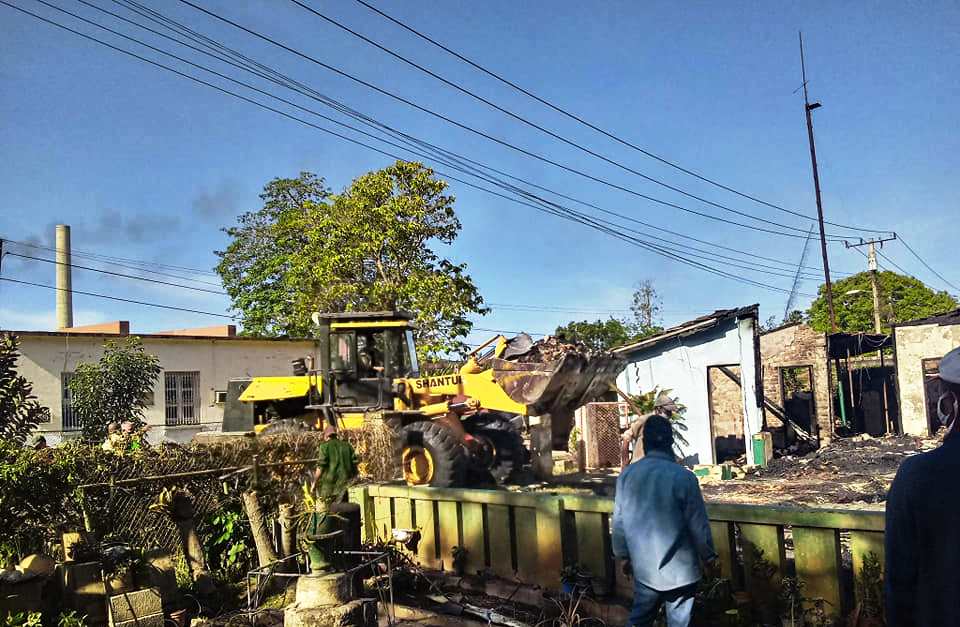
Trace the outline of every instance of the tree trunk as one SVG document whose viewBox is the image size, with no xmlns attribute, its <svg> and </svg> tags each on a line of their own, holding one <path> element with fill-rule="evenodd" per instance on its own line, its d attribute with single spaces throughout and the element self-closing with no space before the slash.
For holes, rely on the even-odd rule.
<svg viewBox="0 0 960 627">
<path fill-rule="evenodd" d="M 214 588 L 207 566 L 201 543 L 195 525 L 195 512 L 192 500 L 184 494 L 179 494 L 174 497 L 171 510 L 172 517 L 180 535 L 183 554 L 191 578 L 196 582 L 201 593 L 208 594 L 212 592 Z"/>
<path fill-rule="evenodd" d="M 256 546 L 258 558 L 258 564 L 261 568 L 278 560 L 277 556 L 273 546 L 271 535 L 266 520 L 255 491 L 247 491 L 242 494 L 244 510 L 250 524 L 253 538 Z"/>
<path fill-rule="evenodd" d="M 279 517 L 281 528 L 281 557 L 287 557 L 298 552 L 297 545 L 297 538 L 296 519 L 294 511 L 294 506 L 291 504 L 281 504 L 279 507 Z"/>
</svg>

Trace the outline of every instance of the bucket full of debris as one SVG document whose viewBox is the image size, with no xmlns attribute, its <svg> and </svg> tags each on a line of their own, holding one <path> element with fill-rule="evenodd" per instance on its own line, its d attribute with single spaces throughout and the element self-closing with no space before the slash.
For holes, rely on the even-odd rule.
<svg viewBox="0 0 960 627">
<path fill-rule="evenodd" d="M 625 361 L 611 353 L 592 350 L 583 345 L 564 342 L 553 335 L 537 341 L 524 333 L 506 341 L 506 347 L 481 360 L 484 366 L 492 368 L 495 380 L 513 400 L 527 405 L 530 415 L 551 416 L 554 443 L 565 448 L 575 409 L 600 397 L 610 391 L 618 375 L 625 366 Z"/>
</svg>

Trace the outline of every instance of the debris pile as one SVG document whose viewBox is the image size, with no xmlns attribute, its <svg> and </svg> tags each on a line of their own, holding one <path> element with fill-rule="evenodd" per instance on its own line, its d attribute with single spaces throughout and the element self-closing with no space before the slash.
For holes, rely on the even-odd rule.
<svg viewBox="0 0 960 627">
<path fill-rule="evenodd" d="M 799 478 L 814 475 L 830 475 L 861 474 L 880 475 L 895 473 L 905 458 L 916 453 L 934 448 L 937 444 L 936 440 L 927 440 L 913 436 L 891 436 L 876 438 L 864 435 L 836 440 L 828 445 L 802 456 L 796 457 L 788 455 L 771 460 L 767 468 L 758 470 L 756 474 L 757 478 Z"/>
<path fill-rule="evenodd" d="M 558 361 L 571 352 L 586 354 L 591 352 L 587 346 L 579 343 L 570 343 L 556 336 L 547 336 L 535 342 L 527 333 L 523 333 L 507 341 L 507 348 L 503 356 L 504 359 L 521 363 L 548 363 Z"/>
</svg>

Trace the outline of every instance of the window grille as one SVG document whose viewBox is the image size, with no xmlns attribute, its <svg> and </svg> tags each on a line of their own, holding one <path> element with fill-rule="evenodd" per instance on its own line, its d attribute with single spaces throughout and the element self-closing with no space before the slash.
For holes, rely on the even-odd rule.
<svg viewBox="0 0 960 627">
<path fill-rule="evenodd" d="M 164 376 L 165 382 L 165 422 L 167 426 L 193 425 L 200 424 L 199 372 L 166 372 Z"/>
</svg>

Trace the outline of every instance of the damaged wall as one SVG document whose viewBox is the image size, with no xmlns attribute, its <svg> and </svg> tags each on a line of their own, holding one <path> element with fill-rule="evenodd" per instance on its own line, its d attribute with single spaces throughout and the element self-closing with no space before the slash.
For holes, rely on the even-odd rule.
<svg viewBox="0 0 960 627">
<path fill-rule="evenodd" d="M 760 335 L 760 345 L 764 394 L 768 402 L 783 410 L 785 401 L 781 381 L 781 367 L 812 366 L 813 378 L 813 395 L 817 429 L 821 445 L 829 443 L 832 438 L 832 386 L 825 334 L 816 331 L 804 324 L 793 324 Z M 773 431 L 782 431 L 784 425 L 775 411 L 765 409 L 766 426 Z"/>
<path fill-rule="evenodd" d="M 904 433 L 921 436 L 930 434 L 925 395 L 925 376 L 923 370 L 923 361 L 927 359 L 937 359 L 960 345 L 960 323 L 946 324 L 933 323 L 924 325 L 911 325 L 897 326 L 894 331 L 896 350 L 896 372 L 900 403 L 901 426 Z"/>
</svg>

